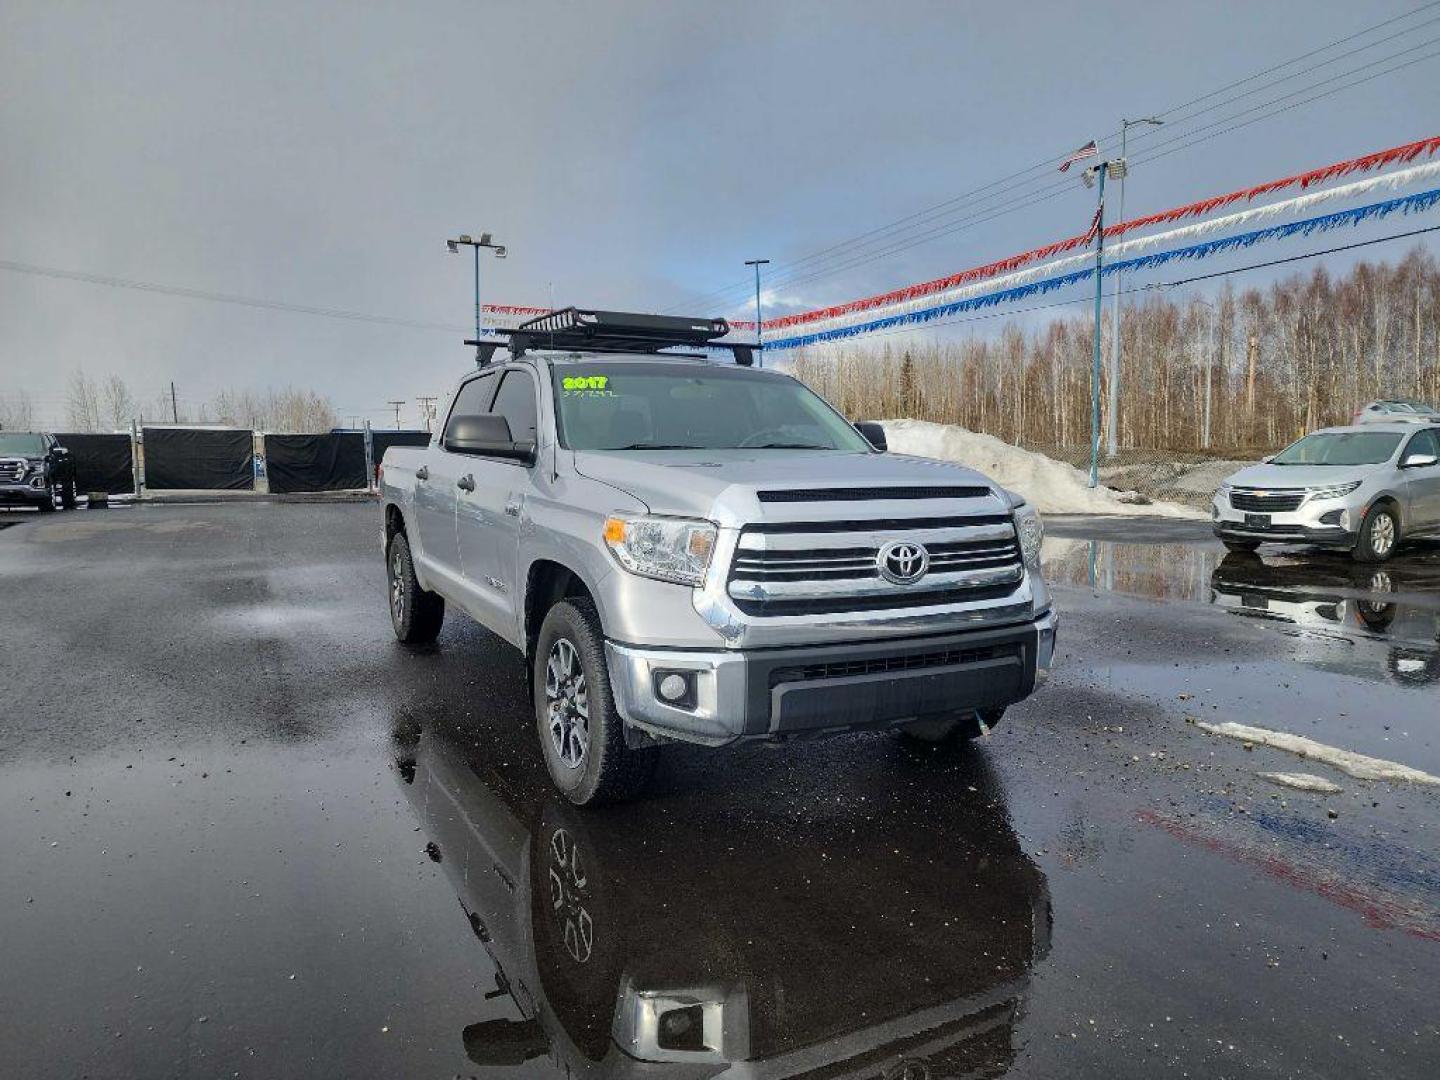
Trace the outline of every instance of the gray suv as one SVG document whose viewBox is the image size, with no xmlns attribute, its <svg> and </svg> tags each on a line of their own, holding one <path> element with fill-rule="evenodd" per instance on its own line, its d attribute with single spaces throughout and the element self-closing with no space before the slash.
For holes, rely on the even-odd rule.
<svg viewBox="0 0 1440 1080">
<path fill-rule="evenodd" d="M 1378 562 L 1389 558 L 1405 538 L 1440 534 L 1440 424 L 1373 423 L 1325 429 L 1308 435 L 1262 463 L 1237 472 L 1220 485 L 1211 507 L 1214 533 L 1233 551 L 1253 551 L 1264 542 L 1305 543 L 1348 549 L 1359 562 Z"/>
<path fill-rule="evenodd" d="M 737 363 L 660 352 L 667 346 L 702 348 L 729 332 L 724 321 L 565 310 L 511 332 L 508 360 L 493 363 L 493 347 L 458 385 L 440 430 L 428 448 L 390 448 L 382 463 L 383 536 L 393 629 L 407 645 L 435 640 L 448 603 L 520 649 L 529 665 L 538 733 L 550 775 L 575 804 L 623 797 L 642 787 L 664 742 L 720 747 L 743 740 L 782 740 L 855 729 L 894 728 L 932 742 L 981 734 L 1044 677 L 1051 663 L 1057 621 L 1039 566 L 1042 523 L 1036 510 L 985 477 L 957 464 L 883 454 L 878 427 L 866 436 L 801 383 L 783 374 L 746 367 L 752 347 L 736 346 Z"/>
</svg>

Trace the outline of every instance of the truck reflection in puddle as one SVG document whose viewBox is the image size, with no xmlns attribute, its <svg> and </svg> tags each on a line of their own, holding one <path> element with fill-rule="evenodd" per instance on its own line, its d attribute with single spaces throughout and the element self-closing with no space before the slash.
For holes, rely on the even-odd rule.
<svg viewBox="0 0 1440 1080">
<path fill-rule="evenodd" d="M 1175 544 L 1130 544 L 1057 538 L 1047 541 L 1045 569 L 1051 582 L 1161 599 L 1207 602 L 1235 614 L 1274 621 L 1309 639 L 1362 647 L 1341 660 L 1326 652 L 1296 654 L 1295 660 L 1318 667 L 1342 667 L 1347 673 L 1387 677 L 1402 685 L 1425 685 L 1440 680 L 1440 549 L 1433 545 L 1409 547 L 1383 566 L 1356 564 L 1347 555 L 1299 549 L 1253 554 L 1226 553 L 1217 548 Z"/>
<path fill-rule="evenodd" d="M 425 832 L 429 856 L 443 867 L 475 935 L 495 964 L 495 988 L 486 999 L 510 998 L 501 1018 L 478 1020 L 462 1033 L 466 1054 L 479 1066 L 538 1064 L 547 1057 L 559 1073 L 575 1076 L 789 1076 L 905 1077 L 999 1076 L 1015 1059 L 1015 1028 L 1033 964 L 1050 948 L 1050 904 L 1044 876 L 1022 851 L 980 754 L 946 767 L 896 752 L 885 796 L 775 817 L 724 794 L 587 811 L 572 809 L 537 782 L 532 791 L 501 780 L 440 734 L 397 735 L 399 777 Z"/>
</svg>

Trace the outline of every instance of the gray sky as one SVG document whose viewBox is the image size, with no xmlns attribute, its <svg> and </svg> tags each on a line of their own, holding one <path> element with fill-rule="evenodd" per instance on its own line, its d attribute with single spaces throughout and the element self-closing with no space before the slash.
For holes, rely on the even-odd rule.
<svg viewBox="0 0 1440 1080">
<path fill-rule="evenodd" d="M 746 257 L 792 260 L 1062 153 L 1132 116 L 1164 110 L 1415 7 L 1421 2 L 1147 3 L 588 3 L 91 3 L 2 0 L 0 21 L 0 260 L 463 328 L 472 317 L 470 261 L 444 255 L 445 236 L 488 229 L 511 248 L 511 258 L 481 264 L 486 301 L 533 304 L 556 303 L 654 310 L 689 304 L 696 314 L 743 314 Z M 316 388 L 343 414 L 385 420 L 387 399 L 444 393 L 469 362 L 458 332 L 383 325 L 223 304 L 0 270 L 0 392 L 26 386 L 46 424 L 60 424 L 68 373 L 119 374 L 147 401 L 175 380 L 182 400 L 200 403 L 224 386 Z M 1440 59 L 1430 59 L 1174 153 L 1137 168 L 1128 189 L 1128 216 L 1440 132 L 1434 82 Z M 946 273 L 1085 229 L 1094 200 L 1077 182 L 1059 196 L 909 249 L 776 290 L 776 307 L 832 302 Z M 1169 139 L 1308 84 L 1440 37 L 1439 7 L 1306 63 L 1403 31 L 1403 36 L 1155 136 Z M 739 283 L 743 286 L 699 304 L 694 296 Z M 1419 47 L 1384 67 L 1437 51 Z"/>
</svg>

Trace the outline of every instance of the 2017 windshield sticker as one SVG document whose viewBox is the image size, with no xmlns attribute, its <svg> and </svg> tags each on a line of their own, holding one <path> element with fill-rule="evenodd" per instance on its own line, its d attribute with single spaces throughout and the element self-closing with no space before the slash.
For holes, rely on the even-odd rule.
<svg viewBox="0 0 1440 1080">
<path fill-rule="evenodd" d="M 564 376 L 562 382 L 562 388 L 567 394 L 571 393 L 593 395 L 609 395 L 613 393 L 609 388 L 608 376 L 600 375 L 591 376 Z"/>
</svg>

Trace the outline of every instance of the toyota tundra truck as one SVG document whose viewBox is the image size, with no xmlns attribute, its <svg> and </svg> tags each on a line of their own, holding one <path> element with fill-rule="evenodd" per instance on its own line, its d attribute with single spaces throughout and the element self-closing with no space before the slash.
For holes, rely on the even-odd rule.
<svg viewBox="0 0 1440 1080">
<path fill-rule="evenodd" d="M 459 609 L 521 651 L 526 662 L 539 741 L 552 780 L 577 805 L 624 799 L 643 790 L 661 746 L 674 741 L 721 748 L 745 740 L 784 741 L 853 730 L 890 729 L 925 743 L 974 738 L 1043 681 L 1053 661 L 1057 618 L 1040 571 L 1042 518 L 1023 498 L 959 464 L 888 454 L 880 425 L 854 425 L 796 379 L 753 365 L 754 346 L 719 344 L 730 329 L 726 321 L 564 309 L 507 330 L 508 343 L 477 342 L 477 368 L 461 379 L 429 447 L 388 449 L 382 463 L 383 542 L 393 631 L 405 646 L 435 642 L 448 606 Z"/>
</svg>

